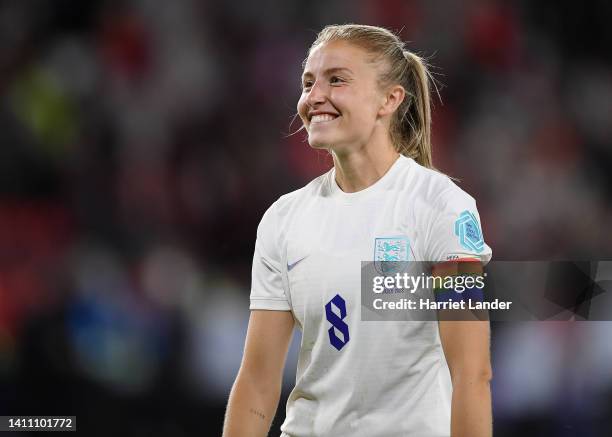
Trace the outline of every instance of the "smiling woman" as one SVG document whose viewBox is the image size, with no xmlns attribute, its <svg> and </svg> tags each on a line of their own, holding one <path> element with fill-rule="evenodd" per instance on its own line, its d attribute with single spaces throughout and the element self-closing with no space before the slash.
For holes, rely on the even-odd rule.
<svg viewBox="0 0 612 437">
<path fill-rule="evenodd" d="M 372 86 L 363 87 L 365 83 L 372 84 L 376 79 L 375 71 L 364 62 L 362 50 L 345 41 L 333 41 L 319 46 L 312 51 L 306 62 L 303 77 L 303 91 L 298 104 L 298 112 L 307 131 L 311 147 L 329 149 L 333 144 L 333 149 L 339 153 L 347 146 L 351 147 L 357 141 L 367 140 L 367 130 L 372 130 L 372 123 L 375 118 L 373 102 L 377 100 Z M 334 67 L 340 64 L 344 67 Z"/>
<path fill-rule="evenodd" d="M 251 313 L 243 361 L 230 397 L 223 436 L 266 436 L 277 407 L 284 361 L 294 325 L 303 330 L 296 384 L 288 400 L 286 418 L 281 428 L 284 436 L 394 436 L 398 435 L 483 437 L 491 434 L 489 331 L 488 322 L 364 322 L 360 321 L 361 261 L 430 261 L 434 263 L 453 260 L 489 262 L 491 250 L 483 241 L 475 201 L 447 177 L 433 169 L 430 136 L 430 85 L 426 64 L 387 29 L 362 25 L 342 25 L 323 28 L 303 63 L 302 90 L 297 109 L 312 148 L 329 150 L 335 167 L 301 189 L 281 197 L 265 213 L 258 228 L 252 272 Z M 478 244 L 468 244 L 454 229 L 467 216 L 474 234 L 479 236 Z"/>
</svg>

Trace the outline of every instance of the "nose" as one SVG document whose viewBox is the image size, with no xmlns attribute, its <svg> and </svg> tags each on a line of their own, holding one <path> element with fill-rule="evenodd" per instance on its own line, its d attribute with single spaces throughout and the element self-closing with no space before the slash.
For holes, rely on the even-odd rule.
<svg viewBox="0 0 612 437">
<path fill-rule="evenodd" d="M 308 92 L 306 101 L 309 107 L 314 107 L 323 103 L 324 103 L 327 98 L 327 93 L 325 87 L 316 80 L 311 87 L 310 91 Z"/>
</svg>

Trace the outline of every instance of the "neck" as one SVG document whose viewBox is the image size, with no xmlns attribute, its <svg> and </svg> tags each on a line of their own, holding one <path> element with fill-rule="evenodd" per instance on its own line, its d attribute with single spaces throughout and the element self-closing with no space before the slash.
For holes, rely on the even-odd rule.
<svg viewBox="0 0 612 437">
<path fill-rule="evenodd" d="M 362 147 L 356 148 L 349 148 L 352 150 L 332 150 L 337 185 L 345 192 L 350 193 L 360 191 L 372 185 L 380 179 L 390 168 L 395 162 L 399 155 L 389 140 L 376 143 L 370 143 Z"/>
</svg>

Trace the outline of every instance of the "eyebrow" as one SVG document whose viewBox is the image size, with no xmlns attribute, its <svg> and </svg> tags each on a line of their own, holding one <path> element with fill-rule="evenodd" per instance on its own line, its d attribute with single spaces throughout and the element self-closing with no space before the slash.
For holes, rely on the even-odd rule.
<svg viewBox="0 0 612 437">
<path fill-rule="evenodd" d="M 353 73 L 349 68 L 343 67 L 331 67 L 333 68 L 326 69 L 323 73 L 324 75 L 328 75 L 334 73 L 345 71 L 351 74 L 353 74 Z M 309 76 L 313 76 L 313 74 L 312 73 L 308 71 L 304 71 L 303 75 L 302 73 L 302 78 Z"/>
</svg>

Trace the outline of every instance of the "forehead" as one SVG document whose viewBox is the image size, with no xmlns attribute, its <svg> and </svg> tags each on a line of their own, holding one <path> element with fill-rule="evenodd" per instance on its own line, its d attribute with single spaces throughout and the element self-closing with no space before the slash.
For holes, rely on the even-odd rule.
<svg viewBox="0 0 612 437">
<path fill-rule="evenodd" d="M 336 69 L 345 68 L 357 73 L 369 68 L 373 69 L 373 65 L 369 61 L 368 53 L 363 49 L 355 45 L 345 41 L 330 41 L 322 44 L 316 47 L 310 54 L 304 66 L 304 70 L 303 75 L 315 75 L 323 72 L 329 69 Z"/>
</svg>

